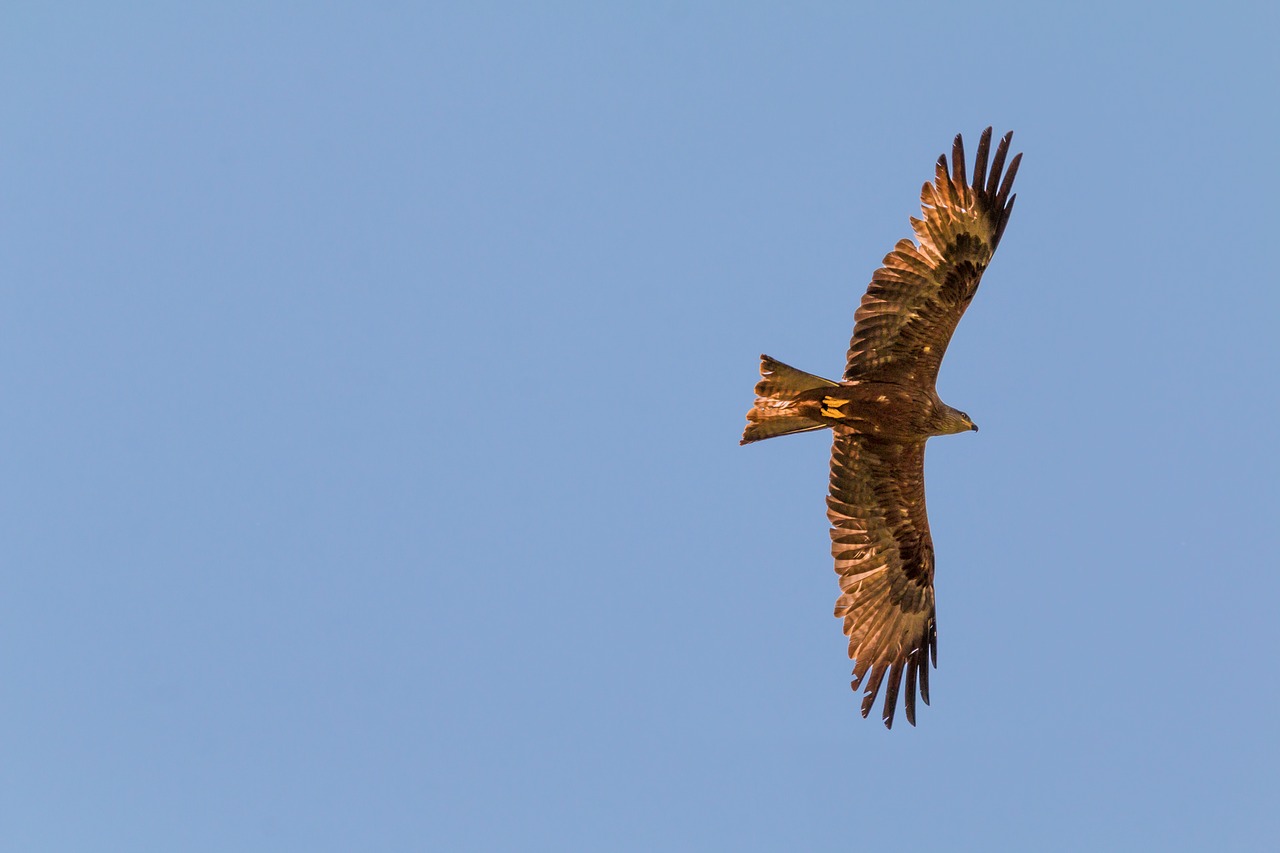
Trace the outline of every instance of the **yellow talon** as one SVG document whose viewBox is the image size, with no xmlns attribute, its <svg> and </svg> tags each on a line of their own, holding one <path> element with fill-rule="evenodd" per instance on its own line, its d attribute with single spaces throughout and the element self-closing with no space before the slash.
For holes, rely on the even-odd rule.
<svg viewBox="0 0 1280 853">
<path fill-rule="evenodd" d="M 836 408 L 842 407 L 848 404 L 848 400 L 828 396 L 823 398 L 823 407 Z"/>
<path fill-rule="evenodd" d="M 825 407 L 821 410 L 821 414 L 826 417 L 838 419 L 848 418 L 846 414 L 829 407 Z"/>
</svg>

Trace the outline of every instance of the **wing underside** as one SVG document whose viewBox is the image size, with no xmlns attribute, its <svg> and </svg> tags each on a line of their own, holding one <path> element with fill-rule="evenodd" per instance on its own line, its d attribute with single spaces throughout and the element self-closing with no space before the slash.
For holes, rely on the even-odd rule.
<svg viewBox="0 0 1280 853">
<path fill-rule="evenodd" d="M 949 171 L 946 155 L 938 159 L 934 181 L 924 184 L 921 193 L 922 219 L 911 218 L 915 240 L 901 239 L 874 275 L 857 311 L 844 377 L 906 382 L 933 388 L 940 363 L 961 316 L 971 301 L 1004 231 L 1016 197 L 1009 194 L 1022 155 L 1015 156 L 1004 171 L 1012 134 L 1006 134 L 998 144 L 992 162 L 988 164 L 992 128 L 987 128 L 980 137 L 972 181 L 967 176 L 962 137 L 955 137 Z"/>
<path fill-rule="evenodd" d="M 882 720 L 891 728 L 905 675 L 904 702 L 907 720 L 914 726 L 916 691 L 928 704 L 928 656 L 936 667 L 936 624 L 933 583 L 933 549 L 925 512 L 923 478 L 924 441 L 906 444 L 890 443 L 837 427 L 833 448 L 828 514 L 831 523 L 832 551 L 842 590 L 834 614 L 843 621 L 854 665 L 852 689 L 863 689 L 862 716 L 867 717 L 883 685 L 885 692 Z"/>
</svg>

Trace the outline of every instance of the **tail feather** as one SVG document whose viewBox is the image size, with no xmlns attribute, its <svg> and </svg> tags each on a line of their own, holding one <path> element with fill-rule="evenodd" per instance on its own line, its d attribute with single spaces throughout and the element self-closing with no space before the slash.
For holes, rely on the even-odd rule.
<svg viewBox="0 0 1280 853">
<path fill-rule="evenodd" d="M 798 399 L 804 392 L 839 385 L 837 383 L 796 369 L 762 354 L 760 370 L 763 379 L 755 386 L 756 399 L 753 407 L 747 414 L 748 423 L 740 445 L 781 435 L 825 428 L 828 424 L 811 416 L 814 408 L 811 404 L 802 408 Z"/>
</svg>

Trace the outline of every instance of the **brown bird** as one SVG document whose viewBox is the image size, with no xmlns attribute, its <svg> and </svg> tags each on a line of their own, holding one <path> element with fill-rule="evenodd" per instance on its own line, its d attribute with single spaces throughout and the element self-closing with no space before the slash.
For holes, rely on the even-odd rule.
<svg viewBox="0 0 1280 853">
<path fill-rule="evenodd" d="M 937 160 L 935 180 L 922 186 L 922 219 L 910 219 L 916 241 L 900 240 L 875 273 L 855 315 L 855 325 L 842 381 L 832 381 L 800 371 L 764 355 L 742 444 L 786 434 L 829 428 L 834 432 L 828 505 L 833 553 L 842 591 L 834 615 L 842 619 L 853 665 L 852 689 L 863 689 L 861 712 L 866 718 L 884 685 L 883 722 L 891 728 L 904 674 L 906 719 L 914 726 L 916 690 L 929 703 L 927 653 L 936 667 L 936 625 L 934 587 L 934 551 L 926 514 L 923 464 L 925 443 L 932 436 L 978 430 L 968 415 L 942 402 L 934 388 L 939 367 L 954 330 L 973 297 L 1005 229 L 1016 197 L 1009 194 L 1022 155 L 1014 156 L 1002 178 L 1012 132 L 1001 138 L 988 169 L 991 127 L 981 134 L 971 182 L 967 177 L 961 135 L 955 136 L 950 172 L 945 154 Z"/>
</svg>

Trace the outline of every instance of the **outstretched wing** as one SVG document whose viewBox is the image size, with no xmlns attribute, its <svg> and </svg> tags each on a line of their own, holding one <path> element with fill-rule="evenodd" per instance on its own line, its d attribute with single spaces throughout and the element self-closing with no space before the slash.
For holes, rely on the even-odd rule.
<svg viewBox="0 0 1280 853">
<path fill-rule="evenodd" d="M 927 653 L 936 667 L 936 626 L 933 582 L 934 554 L 926 515 L 923 476 L 924 440 L 905 444 L 892 443 L 837 426 L 833 447 L 828 513 L 832 526 L 832 551 L 842 590 L 834 614 L 844 620 L 844 630 L 849 639 L 849 655 L 854 661 L 852 689 L 864 688 L 861 712 L 867 717 L 883 684 L 887 686 L 882 721 L 891 728 L 904 673 L 906 677 L 905 709 L 908 722 L 915 724 L 916 685 L 927 705 L 929 698 Z"/>
<path fill-rule="evenodd" d="M 855 315 L 855 325 L 844 375 L 845 379 L 876 379 L 901 382 L 932 388 L 945 350 L 959 321 L 972 298 L 1000 240 L 1016 197 L 1009 194 L 1022 155 L 1015 156 L 1001 180 L 1012 132 L 999 141 L 990 170 L 987 161 L 992 129 L 987 127 L 980 138 L 972 183 L 967 179 L 962 137 L 955 136 L 950 175 L 945 154 L 938 159 L 935 182 L 924 184 L 921 195 L 922 219 L 911 219 L 917 242 L 902 239 L 884 259 L 882 267 L 876 271 Z"/>
</svg>

